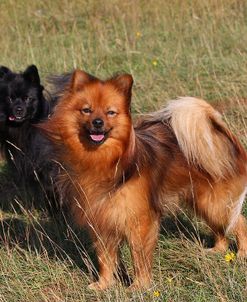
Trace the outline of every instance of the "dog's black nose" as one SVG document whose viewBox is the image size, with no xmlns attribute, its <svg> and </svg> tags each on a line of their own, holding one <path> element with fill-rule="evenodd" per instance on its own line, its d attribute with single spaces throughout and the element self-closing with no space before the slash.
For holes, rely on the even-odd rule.
<svg viewBox="0 0 247 302">
<path fill-rule="evenodd" d="M 104 121 L 102 119 L 98 118 L 97 118 L 93 120 L 92 123 L 95 128 L 100 128 L 104 125 Z"/>
<path fill-rule="evenodd" d="M 16 110 L 16 112 L 21 113 L 23 110 L 23 108 L 21 107 L 17 107 Z"/>
</svg>

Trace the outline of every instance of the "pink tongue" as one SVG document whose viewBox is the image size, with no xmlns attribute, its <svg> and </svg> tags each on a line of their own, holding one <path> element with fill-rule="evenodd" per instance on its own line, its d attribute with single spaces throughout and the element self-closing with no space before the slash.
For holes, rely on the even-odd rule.
<svg viewBox="0 0 247 302">
<path fill-rule="evenodd" d="M 100 141 L 104 139 L 104 135 L 103 134 L 95 135 L 97 134 L 92 135 L 94 134 L 90 135 L 91 139 L 94 141 Z"/>
<path fill-rule="evenodd" d="M 13 116 L 9 116 L 9 120 L 12 121 L 16 120 L 15 119 L 15 117 Z"/>
</svg>

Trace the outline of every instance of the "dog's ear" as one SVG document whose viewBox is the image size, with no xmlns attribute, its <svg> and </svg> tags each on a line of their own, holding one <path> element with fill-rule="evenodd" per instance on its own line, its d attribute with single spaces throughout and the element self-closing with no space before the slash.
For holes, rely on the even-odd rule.
<svg viewBox="0 0 247 302">
<path fill-rule="evenodd" d="M 33 84 L 38 85 L 40 85 L 40 79 L 37 67 L 35 65 L 32 65 L 28 66 L 26 70 L 23 73 L 23 75 L 25 79 Z"/>
<path fill-rule="evenodd" d="M 92 81 L 98 80 L 97 79 L 97 78 L 81 70 L 77 69 L 73 72 L 70 85 L 70 90 L 72 91 L 76 91 L 82 89 L 84 85 Z"/>
<path fill-rule="evenodd" d="M 11 71 L 9 68 L 8 68 L 4 66 L 0 66 L 0 78 L 2 78 L 6 75 L 12 72 Z"/>
<path fill-rule="evenodd" d="M 130 104 L 132 91 L 133 81 L 133 77 L 129 74 L 123 74 L 121 75 L 115 76 L 115 77 L 111 79 L 111 81 L 118 90 L 119 92 L 123 93 L 126 98 Z"/>
</svg>

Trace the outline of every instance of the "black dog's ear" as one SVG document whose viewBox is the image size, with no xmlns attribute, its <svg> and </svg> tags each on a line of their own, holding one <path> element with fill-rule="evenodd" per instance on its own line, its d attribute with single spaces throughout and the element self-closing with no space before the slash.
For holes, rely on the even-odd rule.
<svg viewBox="0 0 247 302">
<path fill-rule="evenodd" d="M 2 78 L 6 75 L 12 72 L 11 71 L 9 68 L 8 68 L 4 66 L 0 66 L 0 78 Z"/>
<path fill-rule="evenodd" d="M 24 78 L 30 82 L 37 85 L 40 85 L 40 79 L 37 67 L 35 65 L 31 65 L 29 66 L 28 66 L 26 70 L 23 73 Z"/>
</svg>

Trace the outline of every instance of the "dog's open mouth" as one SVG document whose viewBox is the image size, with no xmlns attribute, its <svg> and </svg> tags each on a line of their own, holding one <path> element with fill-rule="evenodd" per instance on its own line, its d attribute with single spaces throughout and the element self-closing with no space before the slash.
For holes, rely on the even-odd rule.
<svg viewBox="0 0 247 302">
<path fill-rule="evenodd" d="M 105 134 L 90 134 L 90 137 L 93 141 L 99 143 L 97 142 L 102 142 L 105 138 Z"/>
<path fill-rule="evenodd" d="M 107 139 L 109 131 L 89 131 L 89 135 L 90 141 L 94 143 L 95 144 L 101 144 Z"/>
<path fill-rule="evenodd" d="M 26 118 L 22 116 L 20 116 L 10 115 L 8 118 L 9 121 L 15 121 L 19 122 L 24 120 Z"/>
</svg>

